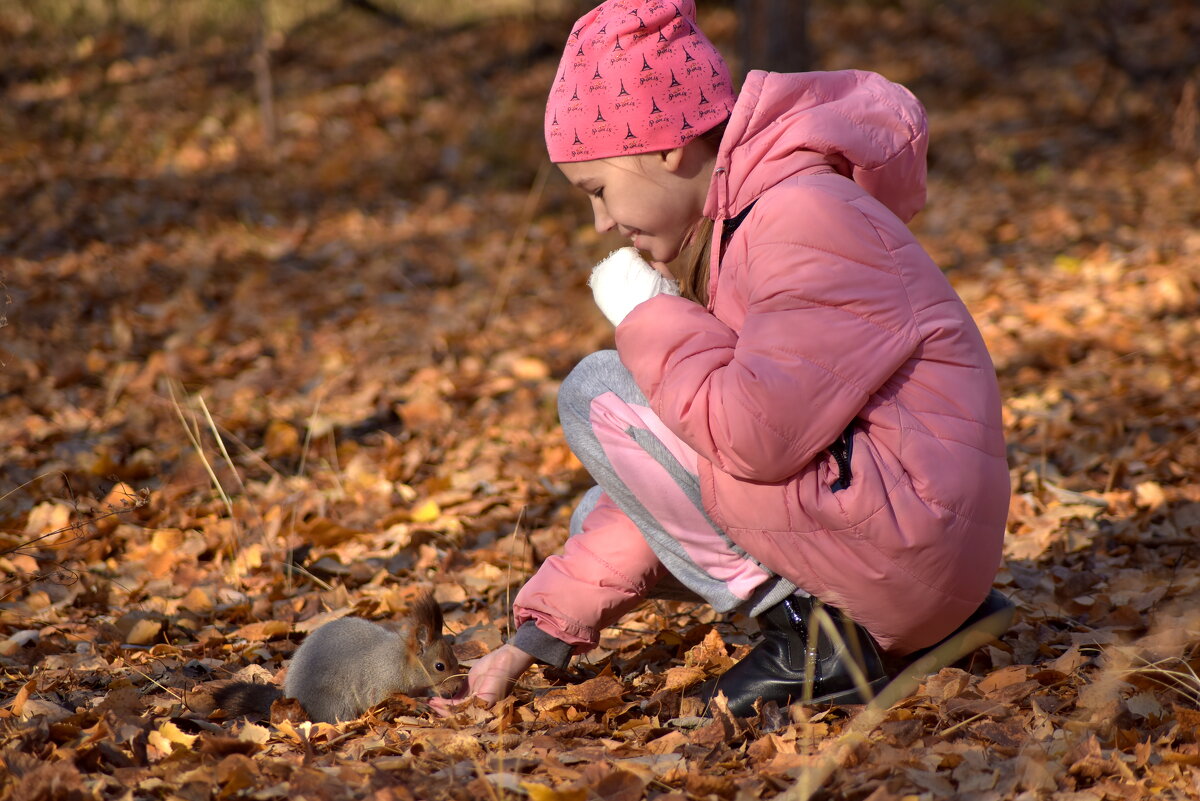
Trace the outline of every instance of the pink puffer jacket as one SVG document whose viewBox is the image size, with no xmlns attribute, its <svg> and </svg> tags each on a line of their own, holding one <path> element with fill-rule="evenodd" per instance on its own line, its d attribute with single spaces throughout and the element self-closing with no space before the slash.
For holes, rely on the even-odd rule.
<svg viewBox="0 0 1200 801">
<path fill-rule="evenodd" d="M 752 72 L 742 88 L 719 153 L 705 214 L 716 220 L 708 308 L 665 294 L 637 306 L 616 330 L 618 352 L 664 423 L 701 455 L 701 487 L 710 516 L 761 563 L 849 615 L 869 630 L 883 647 L 900 654 L 934 643 L 955 629 L 987 595 L 1000 559 L 1010 492 L 996 376 L 981 336 L 960 298 L 904 225 L 924 204 L 926 133 L 924 109 L 908 91 L 870 72 L 783 74 Z M 827 448 L 854 421 L 851 485 L 835 492 L 838 466 Z M 749 209 L 720 256 L 723 223 Z M 534 577 L 526 597 L 554 595 Z"/>
</svg>

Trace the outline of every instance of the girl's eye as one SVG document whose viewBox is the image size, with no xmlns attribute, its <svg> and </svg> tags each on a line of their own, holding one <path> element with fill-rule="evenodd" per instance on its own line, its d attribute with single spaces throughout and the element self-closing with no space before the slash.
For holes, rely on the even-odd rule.
<svg viewBox="0 0 1200 801">
<path fill-rule="evenodd" d="M 603 199 L 603 188 L 595 190 L 591 192 L 592 196 L 598 199 Z"/>
<path fill-rule="evenodd" d="M 445 665 L 441 662 L 437 662 L 434 666 L 435 670 L 441 672 L 445 670 Z"/>
</svg>

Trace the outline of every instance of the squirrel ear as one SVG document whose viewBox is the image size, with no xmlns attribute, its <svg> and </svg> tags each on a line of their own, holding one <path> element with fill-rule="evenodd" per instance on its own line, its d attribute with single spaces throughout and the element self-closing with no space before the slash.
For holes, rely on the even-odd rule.
<svg viewBox="0 0 1200 801">
<path fill-rule="evenodd" d="M 418 641 L 432 644 L 442 636 L 443 619 L 440 607 L 432 594 L 424 594 L 413 604 L 412 615 L 414 622 L 414 632 Z"/>
</svg>

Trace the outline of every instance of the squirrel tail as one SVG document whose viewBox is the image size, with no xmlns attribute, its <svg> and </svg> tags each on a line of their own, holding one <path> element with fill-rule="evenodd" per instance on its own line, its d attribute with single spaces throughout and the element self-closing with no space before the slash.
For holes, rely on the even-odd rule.
<svg viewBox="0 0 1200 801">
<path fill-rule="evenodd" d="M 256 715 L 269 719 L 271 707 L 274 701 L 283 696 L 283 691 L 274 685 L 242 681 L 237 681 L 226 685 L 215 691 L 213 696 L 219 707 L 225 711 L 227 717 L 235 717 Z"/>
</svg>

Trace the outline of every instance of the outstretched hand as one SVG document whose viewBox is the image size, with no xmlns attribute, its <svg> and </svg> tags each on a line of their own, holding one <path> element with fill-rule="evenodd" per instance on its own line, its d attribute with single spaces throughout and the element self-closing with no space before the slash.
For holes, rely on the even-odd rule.
<svg viewBox="0 0 1200 801">
<path fill-rule="evenodd" d="M 533 657 L 515 646 L 509 644 L 505 644 L 480 659 L 472 666 L 469 672 L 466 690 L 453 698 L 430 698 L 430 706 L 441 716 L 449 715 L 452 706 L 470 697 L 478 697 L 490 705 L 508 695 L 516 681 L 535 661 Z"/>
</svg>

